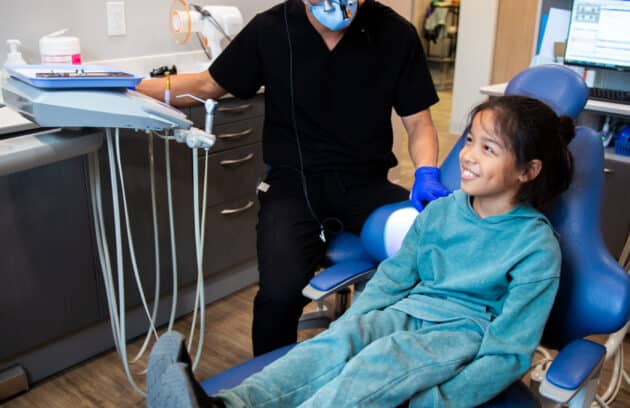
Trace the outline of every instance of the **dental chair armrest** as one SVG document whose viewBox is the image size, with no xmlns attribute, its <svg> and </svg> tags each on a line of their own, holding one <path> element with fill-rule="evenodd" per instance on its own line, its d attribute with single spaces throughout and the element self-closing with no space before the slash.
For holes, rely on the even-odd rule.
<svg viewBox="0 0 630 408">
<path fill-rule="evenodd" d="M 601 345 L 591 341 L 583 339 L 577 339 L 570 343 L 561 350 L 554 360 L 547 372 L 540 386 L 539 393 L 545 397 L 560 403 L 566 403 L 572 399 L 590 380 L 598 376 L 605 356 L 606 349 Z"/>
<path fill-rule="evenodd" d="M 339 263 L 325 269 L 311 279 L 308 285 L 303 289 L 302 294 L 307 297 L 313 300 L 319 300 L 333 293 L 337 290 L 348 286 L 358 281 L 369 279 L 376 270 L 377 264 L 365 261 L 348 261 Z"/>
</svg>

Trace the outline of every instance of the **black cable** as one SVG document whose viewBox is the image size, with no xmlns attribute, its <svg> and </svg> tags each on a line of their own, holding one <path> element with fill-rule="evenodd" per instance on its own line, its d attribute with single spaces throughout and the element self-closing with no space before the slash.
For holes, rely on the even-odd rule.
<svg viewBox="0 0 630 408">
<path fill-rule="evenodd" d="M 296 118 L 294 94 L 294 78 L 293 55 L 293 51 L 288 19 L 288 4 L 290 0 L 286 0 L 284 4 L 284 17 L 288 43 L 289 55 L 289 77 L 290 99 L 291 117 L 293 130 L 295 135 L 300 167 L 299 171 L 304 195 L 307 206 L 314 220 L 320 225 L 321 239 L 325 241 L 323 233 L 326 231 L 333 233 L 340 233 L 345 229 L 342 221 L 335 217 L 330 217 L 321 221 L 312 207 L 309 197 L 306 177 L 304 169 L 303 157 Z M 339 230 L 327 229 L 324 224 L 330 220 L 335 221 L 339 224 Z"/>
</svg>

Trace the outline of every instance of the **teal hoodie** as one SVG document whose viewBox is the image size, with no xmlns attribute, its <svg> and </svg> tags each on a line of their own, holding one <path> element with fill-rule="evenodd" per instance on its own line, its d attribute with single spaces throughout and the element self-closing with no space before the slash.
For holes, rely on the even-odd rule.
<svg viewBox="0 0 630 408">
<path fill-rule="evenodd" d="M 548 219 L 534 208 L 521 204 L 505 214 L 480 219 L 473 209 L 468 195 L 459 189 L 449 196 L 434 201 L 418 216 L 404 240 L 399 252 L 382 263 L 362 293 L 340 320 L 350 316 L 391 307 L 423 320 L 442 322 L 468 317 L 478 323 L 484 331 L 484 336 L 475 360 L 449 381 L 431 389 L 420 391 L 412 401 L 412 406 L 475 406 L 492 398 L 524 374 L 530 366 L 533 353 L 540 340 L 558 288 L 561 260 L 560 249 Z"/>
</svg>

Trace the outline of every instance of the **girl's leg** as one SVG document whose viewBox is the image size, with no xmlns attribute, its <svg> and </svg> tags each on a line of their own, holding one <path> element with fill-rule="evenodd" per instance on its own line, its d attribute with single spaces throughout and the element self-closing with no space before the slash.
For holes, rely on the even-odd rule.
<svg viewBox="0 0 630 408">
<path fill-rule="evenodd" d="M 417 330 L 422 322 L 394 309 L 384 311 L 375 311 L 363 316 L 356 316 L 340 322 L 319 335 L 298 345 L 287 354 L 258 373 L 247 379 L 240 385 L 228 391 L 223 391 L 218 394 L 225 402 L 227 406 L 278 407 L 286 407 L 297 406 L 311 396 L 321 387 L 336 377 L 342 370 L 348 361 L 366 346 L 376 340 L 395 332 L 407 330 Z"/>
<path fill-rule="evenodd" d="M 478 325 L 466 320 L 459 320 L 454 322 L 433 324 L 424 322 L 423 328 L 416 331 L 397 332 L 373 342 L 348 362 L 338 376 L 326 384 L 299 407 L 320 407 L 324 406 L 345 407 L 392 407 L 400 405 L 419 391 L 441 383 L 452 377 L 474 358 L 481 343 L 482 333 Z"/>
</svg>

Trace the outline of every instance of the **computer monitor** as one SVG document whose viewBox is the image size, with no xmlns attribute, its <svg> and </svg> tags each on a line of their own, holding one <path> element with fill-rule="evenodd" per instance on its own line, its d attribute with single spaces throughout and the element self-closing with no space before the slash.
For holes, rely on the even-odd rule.
<svg viewBox="0 0 630 408">
<path fill-rule="evenodd" d="M 594 68 L 603 68 L 624 71 L 630 71 L 630 0 L 573 0 L 570 23 L 565 55 L 565 64 L 576 65 Z"/>
</svg>

